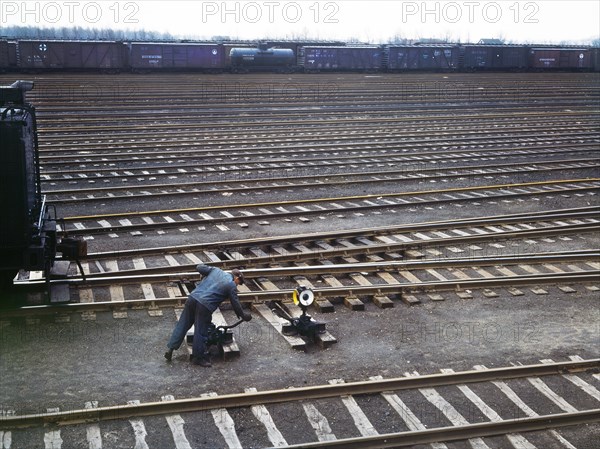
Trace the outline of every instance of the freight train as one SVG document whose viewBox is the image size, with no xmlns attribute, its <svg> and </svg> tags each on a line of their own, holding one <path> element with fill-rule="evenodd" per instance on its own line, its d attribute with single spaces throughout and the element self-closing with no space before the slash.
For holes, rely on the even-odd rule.
<svg viewBox="0 0 600 449">
<path fill-rule="evenodd" d="M 0 86 L 0 177 L 2 184 L 0 191 L 0 204 L 4 212 L 0 217 L 0 295 L 11 288 L 15 277 L 20 269 L 44 272 L 46 281 L 50 280 L 50 273 L 58 256 L 63 260 L 61 265 L 67 269 L 71 259 L 76 261 L 85 256 L 87 247 L 84 241 L 73 239 L 57 231 L 56 209 L 47 204 L 41 188 L 35 108 L 26 101 L 26 93 L 35 87 L 32 81 L 18 81 L 9 86 Z"/>
<path fill-rule="evenodd" d="M 35 72 L 39 71 L 82 70 L 109 72 L 124 72 L 199 71 L 212 73 L 253 71 L 292 72 L 360 71 L 371 72 L 442 71 L 551 71 L 555 70 L 600 71 L 600 49 L 595 47 L 524 45 L 470 44 L 350 45 L 343 42 L 275 41 L 256 44 L 245 42 L 130 42 L 106 41 L 26 40 L 0 39 L 0 71 L 16 71 Z"/>
</svg>

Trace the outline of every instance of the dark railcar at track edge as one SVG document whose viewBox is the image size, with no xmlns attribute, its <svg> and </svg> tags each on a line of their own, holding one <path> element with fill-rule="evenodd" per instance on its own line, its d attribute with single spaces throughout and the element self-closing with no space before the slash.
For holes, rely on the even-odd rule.
<svg viewBox="0 0 600 449">
<path fill-rule="evenodd" d="M 392 71 L 417 70 L 450 71 L 457 70 L 459 66 L 459 51 L 458 47 L 447 45 L 410 45 L 400 46 L 390 45 L 386 49 L 387 70 Z"/>
<path fill-rule="evenodd" d="M 34 83 L 30 81 L 18 81 L 9 86 L 0 86 L 0 206 L 5 213 L 0 215 L 0 292 L 0 299 L 5 299 L 1 293 L 11 289 L 15 277 L 21 269 L 29 271 L 43 271 L 48 286 L 51 272 L 59 253 L 62 260 L 60 269 L 54 275 L 65 276 L 71 260 L 75 260 L 81 270 L 79 259 L 87 254 L 87 244 L 82 240 L 70 238 L 65 235 L 58 236 L 56 209 L 46 204 L 41 184 L 35 107 L 26 101 L 26 92 L 33 90 Z M 61 298 L 53 298 L 62 301 L 69 301 L 68 290 L 66 295 L 63 287 Z"/>
<path fill-rule="evenodd" d="M 25 101 L 25 93 L 33 88 L 33 82 L 18 81 L 10 86 L 0 86 L 0 184 L 0 203 L 4 213 L 0 215 L 0 250 L 2 254 L 0 261 L 0 290 L 9 286 L 20 268 L 31 270 L 44 270 L 56 254 L 56 222 L 49 219 L 49 212 L 45 205 L 41 191 L 35 113 L 35 108 Z"/>
</svg>

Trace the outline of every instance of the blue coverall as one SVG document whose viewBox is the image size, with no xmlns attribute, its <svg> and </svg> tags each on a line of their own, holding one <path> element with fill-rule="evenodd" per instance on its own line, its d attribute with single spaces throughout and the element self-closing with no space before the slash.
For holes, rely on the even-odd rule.
<svg viewBox="0 0 600 449">
<path fill-rule="evenodd" d="M 194 325 L 194 336 L 192 348 L 192 359 L 198 361 L 206 358 L 206 343 L 208 336 L 208 328 L 212 319 L 212 314 L 224 300 L 229 299 L 235 312 L 239 318 L 243 316 L 243 310 L 237 294 L 237 286 L 233 279 L 233 275 L 218 268 L 200 264 L 196 268 L 199 273 L 203 275 L 203 279 L 191 293 L 186 301 L 184 309 L 167 345 L 170 350 L 175 350 L 180 347 L 189 329 Z"/>
</svg>

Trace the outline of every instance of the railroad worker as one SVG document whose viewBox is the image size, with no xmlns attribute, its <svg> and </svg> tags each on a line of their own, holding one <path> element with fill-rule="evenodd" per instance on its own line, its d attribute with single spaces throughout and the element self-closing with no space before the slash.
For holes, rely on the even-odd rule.
<svg viewBox="0 0 600 449">
<path fill-rule="evenodd" d="M 244 284 L 244 277 L 241 271 L 235 269 L 228 273 L 218 268 L 200 264 L 195 268 L 203 277 L 201 281 L 191 293 L 186 301 L 184 309 L 167 345 L 168 350 L 164 355 L 167 361 L 171 361 L 173 351 L 180 347 L 189 329 L 194 325 L 194 336 L 192 348 L 192 363 L 209 368 L 211 364 L 206 352 L 206 343 L 208 336 L 208 329 L 212 319 L 212 314 L 225 299 L 229 299 L 237 316 L 245 321 L 251 321 L 251 314 L 243 310 L 237 294 L 237 286 Z"/>
</svg>

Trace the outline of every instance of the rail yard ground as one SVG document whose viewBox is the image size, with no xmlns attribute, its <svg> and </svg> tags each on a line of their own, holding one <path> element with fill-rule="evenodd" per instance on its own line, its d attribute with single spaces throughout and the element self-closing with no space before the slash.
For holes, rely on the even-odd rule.
<svg viewBox="0 0 600 449">
<path fill-rule="evenodd" d="M 407 373 L 434 374 L 445 368 L 463 372 L 480 365 L 492 368 L 566 361 L 575 356 L 590 360 L 600 356 L 599 208 L 600 76 L 592 73 L 553 73 L 234 75 L 98 75 L 80 74 L 20 75 L 37 83 L 27 98 L 37 107 L 43 186 L 69 231 L 86 239 L 91 255 L 83 265 L 91 283 L 74 283 L 68 292 L 75 303 L 112 302 L 114 306 L 73 312 L 52 310 L 30 315 L 6 313 L 0 319 L 0 406 L 5 416 L 83 409 L 87 402 L 101 407 L 160 401 L 162 397 L 197 398 L 205 393 L 232 394 L 256 387 L 259 391 L 326 384 L 329 380 L 366 381 L 372 376 L 401 377 Z M 177 315 L 174 306 L 117 308 L 131 300 L 172 299 L 174 304 L 185 292 L 179 278 L 101 281 L 103 275 L 154 269 L 154 273 L 187 272 L 197 260 L 246 270 L 295 269 L 294 274 L 255 274 L 241 296 L 254 318 L 234 330 L 241 357 L 215 362 L 210 370 L 188 364 L 189 351 L 180 348 L 170 365 L 162 357 Z M 294 350 L 261 313 L 255 294 L 267 292 L 289 302 L 288 290 L 307 281 L 318 291 L 336 287 L 350 292 L 321 298 L 333 303 L 333 311 L 310 309 L 312 317 L 324 322 L 337 343 L 325 348 L 308 344 L 305 351 Z M 268 406 L 275 419 L 290 444 L 359 437 L 356 421 L 337 399 L 314 401 L 330 429 L 315 431 L 299 403 Z M 455 425 L 458 413 L 471 423 L 491 420 L 456 387 L 446 387 L 442 394 L 453 404 L 454 418 L 430 408 L 430 392 L 411 391 L 404 400 L 428 427 Z M 190 447 L 235 447 L 208 412 L 182 415 Z M 405 420 L 380 397 L 359 396 L 359 404 L 379 434 L 407 431 Z M 548 381 L 556 394 L 580 410 L 597 409 L 598 376 L 592 371 L 579 374 L 593 389 Z M 230 410 L 242 447 L 271 446 L 264 426 L 244 408 Z M 512 386 L 532 410 L 541 415 L 569 411 L 522 379 Z M 99 424 L 103 447 L 134 447 L 132 424 L 125 420 Z M 148 447 L 174 447 L 175 428 L 162 417 L 145 418 Z M 0 444 L 10 430 L 11 447 L 39 447 L 58 426 L 25 430 L 0 429 Z M 593 448 L 600 437 L 598 422 L 557 430 L 574 448 Z M 503 418 L 521 416 L 491 383 L 476 392 Z M 533 447 L 571 447 L 547 430 L 523 434 Z M 64 447 L 88 447 L 86 425 L 63 428 Z M 440 263 L 375 271 L 364 264 L 384 263 Z M 483 438 L 489 448 L 514 447 L 507 436 Z M 552 279 L 550 275 L 589 275 L 584 281 Z M 472 447 L 471 440 L 446 444 L 451 448 Z M 236 317 L 227 308 L 222 313 L 230 324 Z M 528 257 L 545 255 L 553 259 L 531 262 Z M 35 281 L 33 274 L 21 273 L 22 282 Z M 2 74 L 0 84 L 10 84 L 14 77 Z M 383 293 L 360 291 L 378 285 Z M 381 295 L 394 305 L 382 307 Z M 320 265 L 323 272 L 307 270 Z"/>
</svg>

